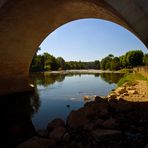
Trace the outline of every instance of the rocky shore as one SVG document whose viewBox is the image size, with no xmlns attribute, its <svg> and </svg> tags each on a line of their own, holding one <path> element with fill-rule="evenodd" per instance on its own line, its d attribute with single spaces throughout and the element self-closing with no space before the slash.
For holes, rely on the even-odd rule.
<svg viewBox="0 0 148 148">
<path fill-rule="evenodd" d="M 110 96 L 102 98 L 103 97 L 96 96 L 94 101 L 89 101 L 85 103 L 84 107 L 77 110 L 72 111 L 67 118 L 66 122 L 59 118 L 55 119 L 48 124 L 46 130 L 41 130 L 37 131 L 35 136 L 21 144 L 16 148 L 99 148 L 97 147 L 104 148 L 123 148 L 127 147 L 132 148 L 147 148 L 148 146 L 148 102 L 130 102 L 125 100 L 121 98 L 117 99 L 111 98 Z"/>
<path fill-rule="evenodd" d="M 143 80 L 137 80 L 132 84 L 127 83 L 129 82 L 124 83 L 121 87 L 119 87 L 111 92 L 108 96 L 109 99 L 117 99 L 117 100 L 121 98 L 124 98 L 124 100 L 135 102 L 143 102 L 148 101 L 148 82 Z"/>
</svg>

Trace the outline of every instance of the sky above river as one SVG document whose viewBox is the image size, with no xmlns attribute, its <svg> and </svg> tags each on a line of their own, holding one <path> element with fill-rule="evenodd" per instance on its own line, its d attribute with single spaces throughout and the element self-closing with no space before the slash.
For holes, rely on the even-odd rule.
<svg viewBox="0 0 148 148">
<path fill-rule="evenodd" d="M 47 36 L 40 46 L 42 50 L 37 53 L 42 55 L 45 51 L 51 54 L 56 57 L 62 57 L 67 61 L 72 61 L 70 60 L 77 61 L 89 61 L 100 60 L 109 54 L 113 54 L 115 56 L 119 56 L 124 54 L 128 51 L 133 50 L 141 50 L 145 53 L 148 53 L 148 51 L 144 44 L 132 33 L 130 32 L 126 29 L 121 26 L 111 22 L 103 20 L 97 19 L 80 19 L 82 20 L 78 20 L 70 22 L 58 28 Z"/>
</svg>

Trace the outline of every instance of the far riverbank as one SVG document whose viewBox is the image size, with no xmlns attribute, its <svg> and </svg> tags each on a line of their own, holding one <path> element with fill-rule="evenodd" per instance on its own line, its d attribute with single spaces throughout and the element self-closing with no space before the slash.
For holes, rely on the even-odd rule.
<svg viewBox="0 0 148 148">
<path fill-rule="evenodd" d="M 48 73 L 63 74 L 90 74 L 105 73 L 126 73 L 126 71 L 117 71 L 103 70 L 88 69 L 87 70 L 83 69 L 85 70 L 79 70 L 75 69 L 77 70 L 68 70 L 54 71 L 47 71 L 44 73 Z"/>
</svg>

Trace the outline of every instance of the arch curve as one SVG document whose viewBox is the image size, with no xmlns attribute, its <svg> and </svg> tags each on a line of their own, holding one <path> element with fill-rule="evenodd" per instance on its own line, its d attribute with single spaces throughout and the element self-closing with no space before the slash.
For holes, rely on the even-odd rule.
<svg viewBox="0 0 148 148">
<path fill-rule="evenodd" d="M 148 22 L 147 18 L 147 14 L 145 9 L 141 10 L 138 3 L 131 2 L 130 0 L 124 1 L 124 0 L 120 3 L 115 3 L 115 0 L 110 0 L 110 3 L 106 0 L 43 0 L 28 0 L 30 1 L 22 0 L 21 1 L 15 0 L 0 0 L 2 1 L 0 9 L 0 65 L 1 69 L 0 78 L 0 94 L 4 94 L 14 92 L 24 91 L 30 89 L 28 82 L 29 67 L 33 56 L 41 42 L 46 36 L 57 28 L 64 24 L 74 20 L 85 18 L 97 18 L 106 20 L 111 21 L 120 25 L 126 28 L 132 32 L 141 39 L 146 46 L 148 45 L 147 41 L 148 37 L 148 31 L 146 30 Z M 134 9 L 135 10 L 139 11 L 137 17 L 142 21 L 141 25 L 136 26 L 134 23 L 137 19 L 131 21 L 131 14 L 127 17 L 127 10 L 130 14 L 131 9 L 133 13 Z M 128 3 L 126 12 L 124 7 Z M 148 3 L 145 0 L 142 2 L 148 4 Z M 132 6 L 130 10 L 129 5 Z M 137 12 L 134 12 L 135 16 Z M 136 0 L 137 2 L 140 0 Z M 144 7 L 144 5 L 141 6 Z"/>
</svg>

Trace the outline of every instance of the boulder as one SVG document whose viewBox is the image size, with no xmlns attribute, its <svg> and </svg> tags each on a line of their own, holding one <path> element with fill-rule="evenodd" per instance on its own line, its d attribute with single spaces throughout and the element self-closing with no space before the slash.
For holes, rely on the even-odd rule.
<svg viewBox="0 0 148 148">
<path fill-rule="evenodd" d="M 101 129 L 97 129 L 93 131 L 92 130 L 91 134 L 95 140 L 95 141 L 100 142 L 110 141 L 115 140 L 119 140 L 117 139 L 121 140 L 121 132 L 117 130 L 107 130 Z"/>
<path fill-rule="evenodd" d="M 100 119 L 97 119 L 95 123 L 95 126 L 98 127 L 103 126 L 104 120 Z"/>
<path fill-rule="evenodd" d="M 95 102 L 99 103 L 100 102 L 107 102 L 107 99 L 105 97 L 95 96 Z"/>
<path fill-rule="evenodd" d="M 137 94 L 139 93 L 135 90 L 128 90 L 128 94 L 134 95 L 132 94 Z"/>
<path fill-rule="evenodd" d="M 50 134 L 49 137 L 56 140 L 56 141 L 60 141 L 62 138 L 66 131 L 67 130 L 63 127 L 59 127 L 55 128 Z"/>
<path fill-rule="evenodd" d="M 117 98 L 117 94 L 112 92 L 108 95 L 108 99 L 110 100 L 111 99 L 116 99 Z"/>
<path fill-rule="evenodd" d="M 90 131 L 94 128 L 94 124 L 93 123 L 89 123 L 85 125 L 84 125 L 83 129 L 89 131 Z"/>
<path fill-rule="evenodd" d="M 80 108 L 80 109 L 75 111 L 71 111 L 67 119 L 67 123 L 68 127 L 75 129 L 76 128 L 81 127 L 88 123 L 89 121 L 86 116 L 84 110 L 84 108 Z"/>
<path fill-rule="evenodd" d="M 19 145 L 17 148 L 45 148 L 54 147 L 56 143 L 55 141 L 51 139 L 48 139 L 37 137 L 36 136 L 32 138 Z"/>
<path fill-rule="evenodd" d="M 54 128 L 61 127 L 65 127 L 65 121 L 64 120 L 60 118 L 57 118 L 53 120 L 49 123 L 48 123 L 47 127 L 47 131 L 49 131 L 49 132 L 53 130 Z"/>
<path fill-rule="evenodd" d="M 104 120 L 103 127 L 110 129 L 114 129 L 117 125 L 116 121 L 114 120 L 116 119 L 111 118 L 109 119 L 105 121 Z"/>
<path fill-rule="evenodd" d="M 64 142 L 68 142 L 70 140 L 70 136 L 68 132 L 66 132 L 63 137 L 64 138 L 62 138 Z"/>
<path fill-rule="evenodd" d="M 38 137 L 39 136 L 44 137 L 48 137 L 48 131 L 46 130 L 41 129 L 37 130 Z"/>
<path fill-rule="evenodd" d="M 126 87 L 118 87 L 115 92 L 118 94 L 122 94 L 126 92 Z"/>
</svg>

